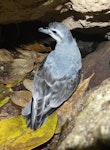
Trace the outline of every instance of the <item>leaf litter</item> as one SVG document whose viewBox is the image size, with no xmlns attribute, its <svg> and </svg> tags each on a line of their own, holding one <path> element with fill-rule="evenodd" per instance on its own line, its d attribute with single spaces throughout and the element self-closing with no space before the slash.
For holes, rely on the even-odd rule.
<svg viewBox="0 0 110 150">
<path fill-rule="evenodd" d="M 20 116 L 22 108 L 26 106 L 29 101 L 32 97 L 32 93 L 30 92 L 32 89 L 32 82 L 28 79 L 30 71 L 31 73 L 32 71 L 35 75 L 35 71 L 40 64 L 47 55 L 46 53 L 42 54 L 38 52 L 35 50 L 36 46 L 36 45 L 33 46 L 31 45 L 28 50 L 16 49 L 19 53 L 19 55 L 15 57 L 8 50 L 2 49 L 0 51 L 0 104 L 0 135 L 0 145 L 1 149 L 13 149 L 19 149 L 24 150 L 31 149 L 43 144 L 49 140 L 50 139 L 51 139 L 54 134 L 56 128 L 57 122 L 57 117 L 56 113 L 54 113 L 49 117 L 44 125 L 36 131 L 30 130 L 32 129 L 27 128 L 25 120 L 22 116 Z M 37 48 L 39 47 L 40 52 L 45 47 L 40 44 L 40 47 L 37 43 Z M 34 47 L 34 50 L 30 49 Z"/>
</svg>

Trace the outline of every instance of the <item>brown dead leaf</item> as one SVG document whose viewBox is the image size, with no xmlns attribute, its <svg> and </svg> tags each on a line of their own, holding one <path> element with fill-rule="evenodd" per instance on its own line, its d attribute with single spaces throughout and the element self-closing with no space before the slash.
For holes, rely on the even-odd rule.
<svg viewBox="0 0 110 150">
<path fill-rule="evenodd" d="M 5 62 L 3 63 L 3 67 L 0 68 L 3 68 L 1 72 L 0 73 L 0 82 L 4 84 L 11 84 L 15 82 L 19 79 L 26 75 L 29 71 L 30 72 L 33 68 L 34 63 L 37 58 L 37 56 L 35 52 L 34 51 L 30 51 L 20 50 L 21 49 L 17 50 L 22 54 L 18 56 L 20 57 L 16 59 L 13 59 L 13 62 Z"/>
<path fill-rule="evenodd" d="M 27 50 L 23 50 L 19 48 L 15 49 L 20 53 L 19 56 L 19 58 L 24 58 L 22 59 L 26 58 L 30 58 L 35 60 L 37 57 L 37 53 L 35 51 Z"/>
<path fill-rule="evenodd" d="M 1 100 L 8 96 L 9 95 L 9 91 L 7 87 L 4 85 L 0 84 L 0 100 Z"/>
<path fill-rule="evenodd" d="M 20 74 L 18 75 L 23 75 L 29 72 L 33 69 L 34 60 L 31 59 L 33 58 L 28 58 L 26 59 L 15 59 L 13 64 L 12 65 L 12 74 L 16 76 L 16 75 Z"/>
<path fill-rule="evenodd" d="M 0 75 L 0 82 L 4 84 L 13 84 L 11 83 L 15 82 L 20 78 L 21 78 L 27 74 L 25 73 L 27 73 L 33 69 L 33 64 L 34 62 L 30 60 L 30 63 L 28 59 L 28 58 L 26 59 L 15 59 L 13 63 L 8 62 L 5 66 L 5 68 L 9 68 L 7 70 L 5 69 L 4 68 L 3 72 L 0 73 L 1 77 Z M 5 73 L 4 69 L 5 70 L 7 71 Z"/>
<path fill-rule="evenodd" d="M 30 92 L 26 90 L 21 90 L 23 91 L 15 91 L 11 94 L 10 95 L 11 99 L 13 102 L 14 103 L 19 106 L 24 107 L 27 105 L 32 97 L 32 96 L 31 92 Z"/>
<path fill-rule="evenodd" d="M 32 43 L 34 44 L 26 45 L 24 48 L 26 49 L 33 50 L 37 52 L 50 52 L 51 50 L 51 48 L 49 47 L 45 47 L 44 45 L 36 43 Z"/>
<path fill-rule="evenodd" d="M 20 79 L 25 76 L 28 72 L 30 72 L 35 68 L 39 67 L 39 66 L 43 60 L 47 55 L 48 54 L 43 54 L 35 52 L 36 51 L 27 50 L 17 49 L 17 50 L 19 53 L 19 57 L 18 57 L 15 59 L 11 57 L 11 53 L 3 49 L 3 50 L 0 51 L 1 55 L 0 59 L 5 61 L 0 61 L 0 83 L 6 84 L 10 84 L 15 85 L 14 83 L 15 83 Z M 37 65 L 35 66 L 34 67 L 34 62 Z"/>
<path fill-rule="evenodd" d="M 8 62 L 8 61 L 12 62 L 13 60 L 13 58 L 11 54 L 8 50 L 4 49 L 0 49 L 0 62 L 6 62 L 4 61 Z"/>
<path fill-rule="evenodd" d="M 46 53 L 37 53 L 37 58 L 35 62 L 36 64 L 35 68 L 38 68 L 43 60 L 47 57 L 48 54 Z"/>
<path fill-rule="evenodd" d="M 1 108 L 3 109 L 0 109 L 0 120 L 4 119 L 9 118 L 15 117 L 19 115 L 21 111 L 20 108 L 19 109 L 16 105 L 12 105 L 12 103 L 10 102 L 6 104 Z"/>
<path fill-rule="evenodd" d="M 60 131 L 59 127 L 60 128 L 65 124 L 67 120 L 71 121 L 76 115 L 78 115 L 79 112 L 83 109 L 85 102 L 81 101 L 82 97 L 84 94 L 88 86 L 90 81 L 94 74 L 91 75 L 91 76 L 80 83 L 77 89 L 73 94 L 68 101 L 67 101 L 60 107 L 56 110 L 59 117 L 59 126 L 57 127 L 57 131 L 55 132 L 59 132 Z"/>
<path fill-rule="evenodd" d="M 9 88 L 9 89 L 18 85 L 20 85 L 20 84 L 24 79 L 26 75 L 23 76 L 16 81 L 12 83 L 7 84 L 6 87 Z"/>
<path fill-rule="evenodd" d="M 90 76 L 91 77 L 87 77 L 89 78 L 83 80 L 79 85 L 77 89 L 70 99 L 76 98 L 77 97 L 78 98 L 84 95 L 84 94 L 88 87 L 90 80 L 93 78 L 94 74 L 93 72 Z"/>
<path fill-rule="evenodd" d="M 32 91 L 33 81 L 34 80 L 26 79 L 23 81 L 24 88 L 25 87 L 27 90 Z"/>
</svg>

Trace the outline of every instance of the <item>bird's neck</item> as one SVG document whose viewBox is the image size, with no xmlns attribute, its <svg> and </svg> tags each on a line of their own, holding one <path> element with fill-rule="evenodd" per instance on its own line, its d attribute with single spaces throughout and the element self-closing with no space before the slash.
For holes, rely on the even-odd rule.
<svg viewBox="0 0 110 150">
<path fill-rule="evenodd" d="M 61 41 L 59 41 L 61 42 L 57 41 L 55 49 L 55 51 L 63 52 L 67 52 L 70 53 L 68 52 L 72 50 L 71 47 L 75 48 L 73 47 L 77 45 L 75 39 L 71 37 L 72 38 L 65 38 Z"/>
</svg>

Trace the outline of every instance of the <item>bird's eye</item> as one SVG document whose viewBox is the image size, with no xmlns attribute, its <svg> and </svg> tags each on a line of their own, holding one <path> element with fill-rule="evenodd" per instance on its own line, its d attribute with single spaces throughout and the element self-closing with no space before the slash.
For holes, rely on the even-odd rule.
<svg viewBox="0 0 110 150">
<path fill-rule="evenodd" d="M 56 34 L 57 33 L 54 29 L 52 32 Z"/>
</svg>

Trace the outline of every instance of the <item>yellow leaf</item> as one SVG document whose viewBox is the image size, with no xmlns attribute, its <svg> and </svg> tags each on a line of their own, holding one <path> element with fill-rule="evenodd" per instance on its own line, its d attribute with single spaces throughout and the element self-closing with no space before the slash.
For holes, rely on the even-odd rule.
<svg viewBox="0 0 110 150">
<path fill-rule="evenodd" d="M 57 122 L 57 117 L 56 113 L 53 113 L 47 120 L 45 124 L 41 126 L 38 130 L 34 131 L 31 129 L 26 127 L 25 119 L 21 116 L 19 116 L 16 118 L 7 119 L 3 120 L 0 121 L 0 150 L 14 150 L 12 149 L 21 150 L 30 150 L 43 144 L 50 140 L 51 138 L 54 134 L 56 128 Z"/>
</svg>

